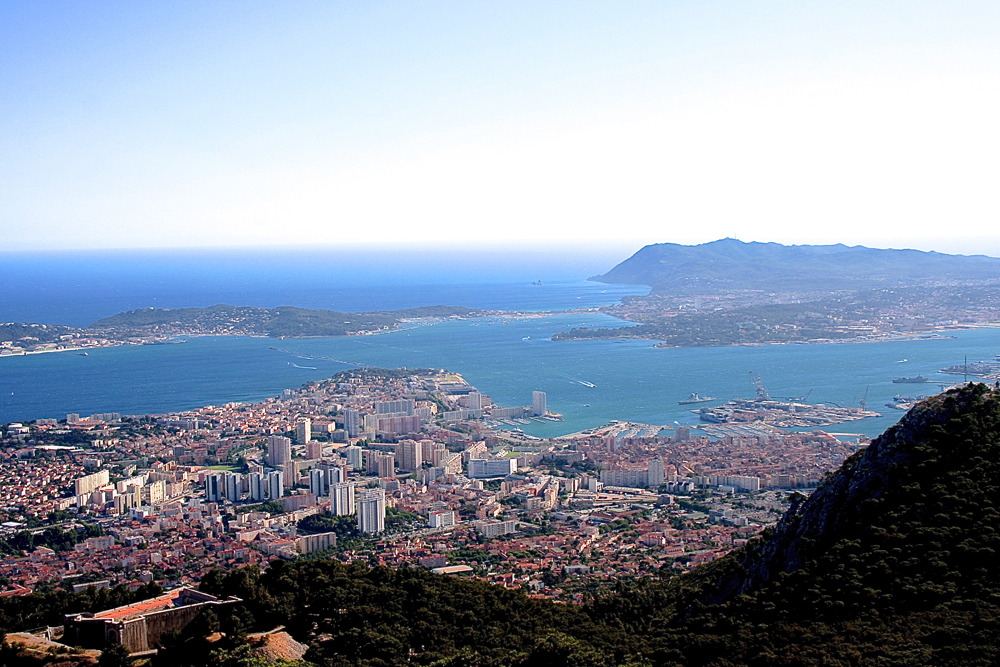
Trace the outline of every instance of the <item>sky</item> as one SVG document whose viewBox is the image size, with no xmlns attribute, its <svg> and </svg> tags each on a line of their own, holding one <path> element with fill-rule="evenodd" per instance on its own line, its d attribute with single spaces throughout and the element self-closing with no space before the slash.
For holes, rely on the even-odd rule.
<svg viewBox="0 0 1000 667">
<path fill-rule="evenodd" d="M 653 242 L 701 243 L 724 237 L 787 243 L 843 243 L 1000 255 L 1000 2 L 631 1 L 627 2 L 181 2 L 53 2 L 0 1 L 0 244 L 7 250 L 357 244 L 611 244 L 634 247 Z"/>
</svg>

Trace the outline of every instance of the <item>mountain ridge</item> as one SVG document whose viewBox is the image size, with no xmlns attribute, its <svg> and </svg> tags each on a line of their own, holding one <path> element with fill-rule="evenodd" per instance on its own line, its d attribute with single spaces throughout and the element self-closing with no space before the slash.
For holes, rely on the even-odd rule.
<svg viewBox="0 0 1000 667">
<path fill-rule="evenodd" d="M 877 249 L 864 246 L 830 245 L 785 245 L 773 242 L 744 242 L 731 237 L 693 246 L 669 243 L 647 245 L 606 273 L 588 280 L 614 284 L 641 284 L 650 286 L 654 293 L 716 292 L 737 289 L 774 291 L 849 290 L 947 282 L 990 281 L 1000 279 L 1000 259 L 983 255 L 957 255 L 908 249 Z"/>
</svg>

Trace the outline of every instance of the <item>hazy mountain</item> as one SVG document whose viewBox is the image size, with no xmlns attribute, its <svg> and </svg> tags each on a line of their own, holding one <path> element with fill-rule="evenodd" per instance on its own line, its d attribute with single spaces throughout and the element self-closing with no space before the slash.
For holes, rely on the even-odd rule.
<svg viewBox="0 0 1000 667">
<path fill-rule="evenodd" d="M 649 285 L 656 292 L 673 293 L 726 291 L 736 289 L 749 289 L 771 291 L 800 291 L 858 289 L 957 281 L 968 282 L 1000 279 L 1000 259 L 981 255 L 967 256 L 909 250 L 892 250 L 842 245 L 808 245 L 788 246 L 776 243 L 745 242 L 728 238 L 700 245 L 658 244 L 646 246 L 605 274 L 590 279 L 598 282 Z"/>
</svg>

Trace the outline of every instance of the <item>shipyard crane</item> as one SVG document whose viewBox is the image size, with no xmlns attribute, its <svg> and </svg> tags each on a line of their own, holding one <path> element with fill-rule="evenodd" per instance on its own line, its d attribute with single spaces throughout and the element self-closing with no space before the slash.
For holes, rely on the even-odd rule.
<svg viewBox="0 0 1000 667">
<path fill-rule="evenodd" d="M 750 374 L 751 382 L 755 388 L 757 401 L 767 401 L 771 399 L 759 375 L 755 374 L 751 369 Z"/>
<path fill-rule="evenodd" d="M 860 401 L 859 405 L 862 412 L 867 411 L 867 398 L 870 385 L 866 386 L 866 391 L 863 397 Z"/>
</svg>

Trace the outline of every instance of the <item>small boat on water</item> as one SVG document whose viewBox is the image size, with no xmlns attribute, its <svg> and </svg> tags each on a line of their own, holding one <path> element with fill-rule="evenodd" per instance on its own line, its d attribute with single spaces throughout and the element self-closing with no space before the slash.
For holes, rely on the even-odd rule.
<svg viewBox="0 0 1000 667">
<path fill-rule="evenodd" d="M 702 396 L 696 392 L 694 392 L 686 399 L 678 402 L 679 405 L 684 405 L 702 403 L 716 401 L 716 397 Z"/>
</svg>

